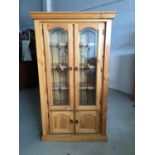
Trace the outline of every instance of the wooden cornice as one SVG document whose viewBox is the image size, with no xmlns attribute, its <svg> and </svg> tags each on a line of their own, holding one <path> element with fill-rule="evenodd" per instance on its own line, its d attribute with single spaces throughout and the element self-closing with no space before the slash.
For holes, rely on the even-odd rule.
<svg viewBox="0 0 155 155">
<path fill-rule="evenodd" d="M 100 20 L 105 19 L 113 19 L 115 17 L 116 13 L 117 12 L 31 12 L 29 13 L 33 20 L 44 20 L 59 19 L 75 20 L 78 19 L 102 19 Z"/>
</svg>

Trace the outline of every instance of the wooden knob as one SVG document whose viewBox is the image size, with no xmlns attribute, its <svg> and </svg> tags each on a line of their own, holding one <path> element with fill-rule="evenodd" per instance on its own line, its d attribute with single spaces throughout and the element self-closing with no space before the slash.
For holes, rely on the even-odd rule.
<svg viewBox="0 0 155 155">
<path fill-rule="evenodd" d="M 72 120 L 70 120 L 70 123 L 74 123 L 74 121 Z"/>
<path fill-rule="evenodd" d="M 74 71 L 78 71 L 78 68 L 76 67 L 75 66 Z"/>
<path fill-rule="evenodd" d="M 72 67 L 68 67 L 68 71 L 72 71 Z"/>
</svg>

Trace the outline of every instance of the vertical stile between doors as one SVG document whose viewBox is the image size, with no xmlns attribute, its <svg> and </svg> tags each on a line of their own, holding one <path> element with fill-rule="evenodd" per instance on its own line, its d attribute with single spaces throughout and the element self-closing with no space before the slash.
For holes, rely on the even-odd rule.
<svg viewBox="0 0 155 155">
<path fill-rule="evenodd" d="M 70 104 L 72 107 L 72 111 L 74 108 L 74 103 L 73 105 L 74 101 L 74 70 L 73 72 L 74 68 L 74 56 L 73 41 L 73 24 L 68 24 L 68 46 L 69 46 L 68 50 L 69 66 L 72 67 L 72 71 L 69 71 L 69 96 Z"/>
<path fill-rule="evenodd" d="M 74 38 L 74 48 L 75 46 L 74 51 L 75 49 L 74 58 L 74 68 L 75 66 L 79 68 L 79 62 L 78 64 L 79 60 L 79 36 L 78 32 L 79 34 L 78 24 L 74 24 L 74 35 L 75 33 Z M 78 72 L 74 72 L 74 74 L 75 84 L 74 84 L 76 89 L 75 92 L 75 105 L 74 103 L 75 107 L 75 112 L 76 112 L 79 102 L 79 74 Z"/>
</svg>

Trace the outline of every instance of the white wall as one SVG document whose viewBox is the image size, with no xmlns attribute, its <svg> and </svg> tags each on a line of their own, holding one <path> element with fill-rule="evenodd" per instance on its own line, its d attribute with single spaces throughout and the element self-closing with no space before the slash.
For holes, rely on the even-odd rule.
<svg viewBox="0 0 155 155">
<path fill-rule="evenodd" d="M 117 11 L 117 15 L 115 19 L 113 20 L 112 33 L 111 45 L 110 66 L 110 70 L 109 87 L 122 91 L 126 93 L 131 94 L 133 89 L 134 77 L 134 57 L 135 48 L 134 50 L 135 44 L 134 46 L 135 38 L 135 31 L 134 27 L 135 21 L 134 14 L 135 16 L 135 11 L 134 0 L 81 0 L 77 0 L 73 2 L 73 0 L 53 0 L 52 11 Z M 98 7 L 93 7 L 96 6 Z"/>
<path fill-rule="evenodd" d="M 54 0 L 42 0 L 43 2 L 43 11 L 47 12 L 51 12 L 53 9 L 53 3 L 52 5 L 53 1 Z"/>
<path fill-rule="evenodd" d="M 131 94 L 132 92 L 134 80 L 134 54 L 135 30 L 134 26 L 135 22 L 135 17 L 134 19 L 135 11 L 134 0 L 78 0 L 39 0 L 35 1 L 27 0 L 20 0 L 20 29 L 28 28 L 32 28 L 33 26 L 33 22 L 29 16 L 28 13 L 30 11 L 43 11 L 41 10 L 48 11 L 117 11 L 117 15 L 115 19 L 113 20 L 112 33 L 111 45 L 110 62 L 110 68 L 109 87 L 122 91 L 126 93 Z"/>
<path fill-rule="evenodd" d="M 43 4 L 42 0 L 20 0 L 19 3 L 19 21 L 20 31 L 21 31 L 28 28 L 33 28 L 33 24 L 34 25 L 32 20 L 30 16 L 29 17 L 29 12 L 32 11 L 43 11 Z"/>
</svg>

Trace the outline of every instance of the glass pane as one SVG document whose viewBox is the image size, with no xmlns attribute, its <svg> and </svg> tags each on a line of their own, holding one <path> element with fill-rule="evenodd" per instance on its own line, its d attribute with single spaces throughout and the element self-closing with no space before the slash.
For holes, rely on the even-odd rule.
<svg viewBox="0 0 155 155">
<path fill-rule="evenodd" d="M 87 89 L 88 90 L 80 90 L 80 105 L 94 105 L 95 103 L 96 95 L 96 91 L 95 90 L 91 90 Z"/>
<path fill-rule="evenodd" d="M 53 89 L 52 87 L 53 95 L 53 104 L 56 105 L 67 105 L 69 104 L 68 99 L 68 69 L 67 71 L 68 65 L 68 56 L 67 37 L 67 32 L 60 28 L 56 28 L 50 31 L 49 32 L 49 40 L 50 52 L 52 60 L 51 69 L 51 73 L 53 81 Z"/>
<path fill-rule="evenodd" d="M 92 28 L 86 28 L 81 31 L 80 32 L 80 41 L 79 45 L 80 49 L 80 84 L 79 82 L 80 88 L 80 105 L 95 105 L 96 95 L 96 57 L 97 55 L 98 31 Z"/>
</svg>

